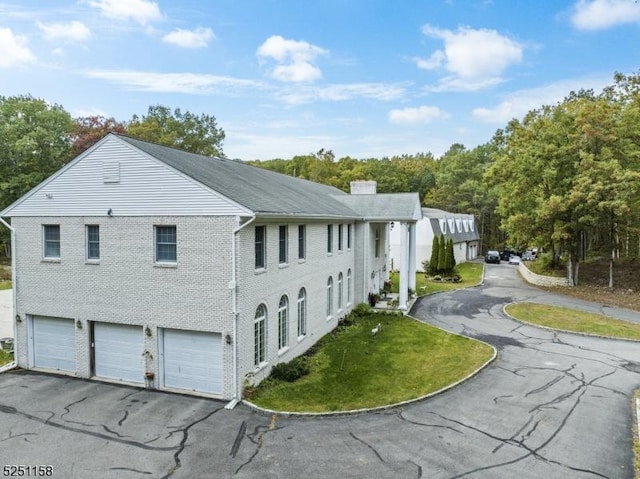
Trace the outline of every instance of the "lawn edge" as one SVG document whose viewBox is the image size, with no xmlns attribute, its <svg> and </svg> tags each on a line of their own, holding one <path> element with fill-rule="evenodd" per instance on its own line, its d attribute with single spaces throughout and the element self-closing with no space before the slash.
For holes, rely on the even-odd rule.
<svg viewBox="0 0 640 479">
<path fill-rule="evenodd" d="M 475 370 L 459 380 L 440 389 L 432 392 L 425 395 L 386 405 L 351 410 L 320 412 L 296 412 L 275 410 L 261 407 L 245 399 L 240 402 L 246 406 L 256 412 L 265 415 L 277 415 L 285 417 L 331 417 L 350 416 L 384 411 L 397 408 L 428 399 L 441 394 L 466 382 L 478 374 L 497 359 L 498 353 L 497 349 L 489 343 L 454 332 L 449 331 L 434 325 L 429 325 L 447 333 L 482 343 L 490 347 L 493 351 L 492 357 Z M 418 322 L 424 324 L 424 322 L 406 313 L 404 316 Z"/>
<path fill-rule="evenodd" d="M 516 318 L 511 315 L 506 311 L 506 307 L 513 304 L 524 303 L 521 301 L 519 302 L 512 302 L 503 306 L 503 313 L 510 319 L 519 323 L 541 329 L 587 337 L 631 342 L 640 343 L 640 339 L 624 338 L 612 336 L 607 336 L 589 333 L 580 332 L 550 327 L 533 323 Z M 624 321 L 623 319 L 607 316 L 603 316 L 613 319 Z M 544 303 L 535 303 L 539 305 Z"/>
</svg>

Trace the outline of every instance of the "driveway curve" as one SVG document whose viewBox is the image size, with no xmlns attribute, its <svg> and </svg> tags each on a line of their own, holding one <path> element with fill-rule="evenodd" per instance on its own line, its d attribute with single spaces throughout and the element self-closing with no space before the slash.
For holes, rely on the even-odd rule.
<svg viewBox="0 0 640 479">
<path fill-rule="evenodd" d="M 640 344 L 553 332 L 514 322 L 503 313 L 503 305 L 515 301 L 552 302 L 571 307 L 572 300 L 531 288 L 522 282 L 514 268 L 503 265 L 488 265 L 483 286 L 425 297 L 415 304 L 411 315 L 431 324 L 489 342 L 499 350 L 498 359 L 469 381 L 434 398 L 390 410 L 345 417 L 304 418 L 261 415 L 241 405 L 229 412 L 217 401 L 16 370 L 0 375 L 0 451 L 5 464 L 53 464 L 54 477 L 111 478 L 147 477 L 180 478 L 236 477 L 241 478 L 465 478 L 633 478 L 631 394 L 640 384 Z M 583 304 L 576 307 L 599 309 L 598 305 Z"/>
</svg>

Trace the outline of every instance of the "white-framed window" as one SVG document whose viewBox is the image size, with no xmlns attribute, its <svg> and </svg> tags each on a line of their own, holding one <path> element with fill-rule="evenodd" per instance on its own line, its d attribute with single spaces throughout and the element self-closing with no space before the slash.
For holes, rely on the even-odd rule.
<svg viewBox="0 0 640 479">
<path fill-rule="evenodd" d="M 255 269 L 260 269 L 266 267 L 266 226 L 255 226 L 254 233 L 255 231 Z"/>
<path fill-rule="evenodd" d="M 95 261 L 100 259 L 100 240 L 99 225 L 85 225 L 86 233 L 86 256 L 87 260 L 91 260 Z"/>
<path fill-rule="evenodd" d="M 347 274 L 347 305 L 350 305 L 352 302 L 352 284 L 351 269 L 348 269 Z"/>
<path fill-rule="evenodd" d="M 177 263 L 177 233 L 176 226 L 165 226 L 155 225 L 155 261 L 165 263 Z"/>
<path fill-rule="evenodd" d="M 353 225 L 349 224 L 347 226 L 347 249 L 349 250 L 351 249 L 352 241 L 352 226 Z"/>
<path fill-rule="evenodd" d="M 327 254 L 331 254 L 333 250 L 333 226 L 334 225 L 331 224 L 327 225 Z"/>
<path fill-rule="evenodd" d="M 254 365 L 258 367 L 266 362 L 266 331 L 267 309 L 264 304 L 260 304 L 256 310 L 254 322 Z"/>
<path fill-rule="evenodd" d="M 297 304 L 297 332 L 298 338 L 304 337 L 306 334 L 307 325 L 306 323 L 307 319 L 306 304 L 306 292 L 305 288 L 301 288 L 298 295 Z"/>
<path fill-rule="evenodd" d="M 287 295 L 283 295 L 280 299 L 278 313 L 278 349 L 281 350 L 288 346 L 288 321 L 289 303 Z"/>
<path fill-rule="evenodd" d="M 328 278 L 327 285 L 327 306 L 326 304 L 327 319 L 331 318 L 333 314 L 333 280 L 331 276 Z"/>
<path fill-rule="evenodd" d="M 306 258 L 306 225 L 298 225 L 298 260 L 302 260 Z"/>
<path fill-rule="evenodd" d="M 279 263 L 284 264 L 288 263 L 288 225 L 279 225 Z"/>
<path fill-rule="evenodd" d="M 343 275 L 344 274 L 340 273 L 339 274 L 337 282 L 337 296 L 338 294 L 337 302 L 337 306 L 339 313 L 343 308 Z"/>
<path fill-rule="evenodd" d="M 374 231 L 374 253 L 376 258 L 380 258 L 380 230 L 377 226 Z"/>
<path fill-rule="evenodd" d="M 344 225 L 340 224 L 338 226 L 338 250 L 339 252 L 343 251 L 343 226 Z"/>
<path fill-rule="evenodd" d="M 60 234 L 60 225 L 43 225 L 43 254 L 44 258 L 53 258 L 58 259 L 61 257 Z"/>
</svg>

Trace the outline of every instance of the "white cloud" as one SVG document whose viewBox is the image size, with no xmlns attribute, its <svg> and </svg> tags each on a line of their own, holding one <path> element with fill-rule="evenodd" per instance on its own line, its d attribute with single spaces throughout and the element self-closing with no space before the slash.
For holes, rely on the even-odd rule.
<svg viewBox="0 0 640 479">
<path fill-rule="evenodd" d="M 575 6 L 574 12 L 571 19 L 574 26 L 579 29 L 586 30 L 597 30 L 606 29 L 618 25 L 628 23 L 640 23 L 640 5 L 637 1 L 629 0 L 579 0 Z"/>
<path fill-rule="evenodd" d="M 316 101 L 347 101 L 362 98 L 371 99 L 381 101 L 391 101 L 402 97 L 405 93 L 404 85 L 396 84 L 370 83 L 356 83 L 354 84 L 337 84 L 319 87 L 301 87 L 292 89 L 288 87 L 286 90 L 276 94 L 276 96 L 289 104 L 299 104 L 310 103 Z"/>
<path fill-rule="evenodd" d="M 447 77 L 441 78 L 436 86 L 425 87 L 425 91 L 430 92 L 445 92 L 449 91 L 462 92 L 468 92 L 482 90 L 502 83 L 506 80 L 500 77 L 497 77 L 485 79 L 471 79 L 449 76 Z"/>
<path fill-rule="evenodd" d="M 132 90 L 151 92 L 160 92 L 194 94 L 205 94 L 223 91 L 228 94 L 235 88 L 261 88 L 262 86 L 259 82 L 235 78 L 205 74 L 181 73 L 167 73 L 145 72 L 125 70 L 91 70 L 84 73 L 88 77 L 104 80 L 123 85 Z"/>
<path fill-rule="evenodd" d="M 435 28 L 427 24 L 423 26 L 422 31 L 425 35 L 442 40 L 444 44 L 444 50 L 436 50 L 428 59 L 414 58 L 414 61 L 419 68 L 433 70 L 443 67 L 452 74 L 454 78 L 461 80 L 460 84 L 472 83 L 476 85 L 491 84 L 501 81 L 500 77 L 510 65 L 520 63 L 522 59 L 524 47 L 519 43 L 493 30 L 485 29 L 474 29 L 467 27 L 461 27 L 456 31 Z M 456 83 L 449 80 L 449 84 L 453 86 Z"/>
<path fill-rule="evenodd" d="M 531 110 L 540 108 L 544 105 L 554 105 L 563 100 L 572 91 L 578 91 L 582 89 L 592 89 L 596 92 L 600 91 L 612 81 L 609 77 L 589 77 L 564 80 L 535 88 L 516 91 L 505 96 L 503 101 L 494 107 L 486 108 L 475 108 L 472 112 L 473 117 L 485 123 L 498 124 L 505 124 L 514 118 L 521 119 Z"/>
<path fill-rule="evenodd" d="M 429 123 L 437 119 L 445 119 L 451 116 L 447 113 L 442 111 L 440 108 L 432 106 L 422 106 L 414 108 L 395 109 L 390 111 L 388 116 L 391 123 L 400 124 L 406 124 Z"/>
<path fill-rule="evenodd" d="M 23 64 L 27 64 L 35 62 L 36 58 L 26 44 L 26 39 L 21 36 L 14 35 L 10 28 L 0 28 L 0 58 L 0 68 L 8 68 Z"/>
<path fill-rule="evenodd" d="M 211 39 L 215 38 L 213 31 L 209 28 L 198 28 L 194 30 L 177 29 L 169 33 L 162 38 L 164 42 L 187 48 L 201 48 L 206 47 Z"/>
<path fill-rule="evenodd" d="M 69 23 L 57 23 L 45 24 L 37 21 L 37 25 L 43 33 L 45 37 L 49 40 L 78 41 L 82 41 L 88 39 L 91 35 L 90 29 L 84 24 L 78 21 L 73 21 Z"/>
<path fill-rule="evenodd" d="M 320 69 L 312 63 L 318 56 L 328 54 L 327 50 L 304 41 L 288 40 L 279 35 L 275 35 L 268 38 L 257 50 L 257 56 L 260 58 L 269 58 L 275 61 L 277 64 L 271 75 L 278 80 L 286 82 L 307 82 L 316 80 L 322 78 L 322 73 Z"/>
<path fill-rule="evenodd" d="M 157 2 L 146 0 L 88 0 L 90 6 L 100 9 L 102 13 L 105 17 L 120 20 L 132 20 L 142 25 L 147 25 L 148 22 L 160 20 L 164 17 L 160 10 Z"/>
</svg>

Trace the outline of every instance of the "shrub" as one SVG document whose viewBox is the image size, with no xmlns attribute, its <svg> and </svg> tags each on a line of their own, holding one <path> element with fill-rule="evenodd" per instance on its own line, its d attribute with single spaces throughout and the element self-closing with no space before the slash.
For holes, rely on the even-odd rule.
<svg viewBox="0 0 640 479">
<path fill-rule="evenodd" d="M 361 317 L 367 315 L 371 313 L 371 307 L 366 303 L 360 303 L 354 308 L 352 312 L 355 317 Z"/>
<path fill-rule="evenodd" d="M 270 377 L 275 380 L 280 380 L 288 382 L 293 382 L 309 373 L 310 369 L 307 359 L 307 356 L 299 356 L 288 362 L 276 364 L 271 371 Z"/>
</svg>

